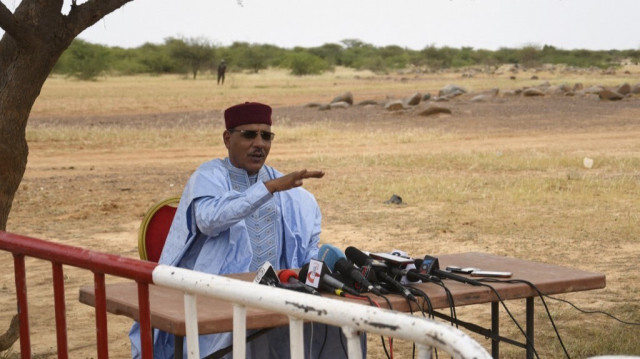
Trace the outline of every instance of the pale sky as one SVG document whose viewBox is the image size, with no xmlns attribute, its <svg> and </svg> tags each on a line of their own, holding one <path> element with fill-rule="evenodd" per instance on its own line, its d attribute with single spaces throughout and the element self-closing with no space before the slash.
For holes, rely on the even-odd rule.
<svg viewBox="0 0 640 359">
<path fill-rule="evenodd" d="M 338 43 L 345 39 L 357 39 L 375 46 L 396 45 L 416 50 L 432 45 L 495 50 L 501 47 L 519 48 L 528 45 L 542 46 L 546 44 L 565 49 L 586 49 L 597 50 L 620 49 L 640 49 L 640 0 L 390 0 L 242 0 L 242 6 L 235 0 L 135 0 L 112 13 L 78 36 L 86 41 L 110 46 L 137 47 L 147 42 L 162 44 L 166 37 L 205 38 L 220 46 L 229 46 L 235 41 L 274 45 L 285 48 L 318 46 L 328 43 Z M 12 11 L 19 1 L 2 0 Z M 66 0 L 65 9 L 70 1 Z"/>
</svg>

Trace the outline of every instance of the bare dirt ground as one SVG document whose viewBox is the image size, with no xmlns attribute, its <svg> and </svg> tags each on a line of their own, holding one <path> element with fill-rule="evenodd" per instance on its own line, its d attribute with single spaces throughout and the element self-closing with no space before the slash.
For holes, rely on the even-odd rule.
<svg viewBox="0 0 640 359">
<path fill-rule="evenodd" d="M 125 143 L 108 148 L 94 148 L 89 144 L 61 142 L 59 147 L 49 142 L 31 141 L 28 169 L 14 203 L 7 230 L 71 245 L 137 258 L 137 231 L 142 216 L 150 206 L 163 198 L 179 194 L 186 179 L 196 165 L 212 157 L 225 155 L 218 134 L 211 139 L 213 149 L 205 147 L 132 148 Z M 640 97 L 636 96 L 614 102 L 600 101 L 597 96 L 575 97 L 546 96 L 537 98 L 496 98 L 488 102 L 474 103 L 462 99 L 437 104 L 451 109 L 454 114 L 429 117 L 416 116 L 416 111 L 388 112 L 377 106 L 357 107 L 325 111 L 299 106 L 278 107 L 274 109 L 274 128 L 322 123 L 345 129 L 379 129 L 382 135 L 399 129 L 426 128 L 443 133 L 456 134 L 454 140 L 423 144 L 423 150 L 450 148 L 551 148 L 558 146 L 581 148 L 585 146 L 617 153 L 640 152 Z M 222 124 L 221 110 L 195 112 L 106 116 L 58 117 L 33 117 L 28 124 L 31 129 L 91 128 L 96 129 L 172 129 L 203 131 Z M 49 262 L 28 260 L 28 277 L 33 353 L 38 357 L 55 357 L 55 333 L 53 329 L 51 270 Z M 93 309 L 77 303 L 78 287 L 92 282 L 92 274 L 70 268 L 65 271 L 70 358 L 96 358 Z M 362 224 L 374 229 L 359 231 L 360 227 L 346 225 L 339 220 L 344 204 L 335 206 L 319 198 L 324 211 L 323 236 L 326 241 L 358 246 L 367 244 L 372 230 L 392 237 L 397 229 L 375 227 L 374 223 Z M 131 323 L 130 319 L 109 315 L 109 342 L 112 358 L 126 358 L 130 350 L 126 334 Z M 15 298 L 10 254 L 0 253 L 7 267 L 1 278 L 0 299 L 3 308 L 0 323 L 4 326 L 14 312 Z M 472 242 L 455 239 L 456 251 L 498 249 L 484 242 L 481 248 Z M 637 266 L 640 251 L 637 238 L 630 244 L 625 242 L 623 250 Z M 279 166 L 297 155 L 292 148 L 287 147 L 277 153 Z M 454 226 L 453 232 L 462 233 L 463 223 Z M 417 223 L 413 231 L 420 231 Z"/>
</svg>

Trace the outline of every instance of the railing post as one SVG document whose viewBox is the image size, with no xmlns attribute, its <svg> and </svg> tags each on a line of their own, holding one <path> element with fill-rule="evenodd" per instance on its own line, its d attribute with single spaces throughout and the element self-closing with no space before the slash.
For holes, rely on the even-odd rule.
<svg viewBox="0 0 640 359">
<path fill-rule="evenodd" d="M 233 308 L 233 359 L 244 359 L 246 356 L 246 307 L 240 304 L 234 303 Z"/>
<path fill-rule="evenodd" d="M 138 293 L 139 313 L 140 337 L 142 356 L 145 359 L 153 359 L 153 341 L 152 343 L 153 336 L 150 321 L 150 315 L 149 288 L 148 283 L 139 282 L 137 283 Z"/>
<path fill-rule="evenodd" d="M 18 312 L 20 320 L 20 339 L 21 359 L 31 359 L 29 326 L 27 293 L 26 282 L 26 275 L 24 255 L 14 253 L 14 263 L 15 281 L 18 306 Z"/>
<path fill-rule="evenodd" d="M 422 344 L 418 343 L 416 344 L 418 351 L 418 359 L 431 359 L 432 357 L 432 351 L 433 351 L 432 347 Z"/>
<path fill-rule="evenodd" d="M 304 321 L 298 318 L 292 317 L 294 316 L 289 316 L 290 342 L 290 354 L 291 358 L 298 359 L 304 359 Z"/>
<path fill-rule="evenodd" d="M 186 336 L 188 355 L 188 359 L 200 359 L 199 348 L 199 337 L 196 302 L 196 295 L 191 293 L 185 293 L 184 296 L 185 320 L 186 330 Z"/>
<path fill-rule="evenodd" d="M 353 359 L 362 359 L 362 349 L 360 341 L 360 337 L 357 330 L 351 327 L 343 326 L 342 330 L 346 338 L 347 338 L 348 358 Z"/>
<path fill-rule="evenodd" d="M 98 359 L 108 359 L 108 340 L 107 323 L 106 300 L 105 277 L 104 273 L 94 272 L 94 282 L 95 302 L 97 349 Z"/>
<path fill-rule="evenodd" d="M 56 325 L 57 345 L 58 359 L 68 359 L 67 327 L 66 324 L 66 308 L 64 290 L 64 281 L 62 264 L 54 262 L 52 262 L 53 283 L 54 291 L 54 301 Z"/>
</svg>

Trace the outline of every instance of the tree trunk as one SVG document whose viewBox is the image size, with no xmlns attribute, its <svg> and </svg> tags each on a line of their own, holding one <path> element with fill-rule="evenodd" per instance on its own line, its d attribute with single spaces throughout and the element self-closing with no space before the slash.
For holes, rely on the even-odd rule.
<svg viewBox="0 0 640 359">
<path fill-rule="evenodd" d="M 13 13 L 0 1 L 0 26 L 5 32 L 0 41 L 0 230 L 6 230 L 8 218 L 16 192 L 24 175 L 27 163 L 28 149 L 26 138 L 26 128 L 31 109 L 40 92 L 43 85 L 58 59 L 79 33 L 131 0 L 88 0 L 79 5 L 73 0 L 68 15 L 62 15 L 63 0 L 21 0 Z M 0 337 L 0 352 L 12 346 L 19 336 L 16 330 L 17 316 L 15 316 L 8 331 Z"/>
<path fill-rule="evenodd" d="M 66 50 L 76 36 L 85 29 L 131 0 L 89 0 L 78 6 L 74 0 L 67 16 L 61 13 L 63 0 L 22 0 L 13 14 L 0 1 L 0 27 L 6 31 L 0 42 L 0 230 L 5 230 L 15 194 L 18 189 L 26 168 L 28 153 L 26 138 L 26 125 L 33 105 L 44 83 L 61 54 Z"/>
<path fill-rule="evenodd" d="M 0 61 L 0 111 L 0 229 L 6 229 L 7 220 L 14 196 L 25 172 L 28 154 L 28 146 L 25 138 L 27 121 L 32 107 L 45 81 L 63 50 L 54 51 L 43 44 L 30 48 L 25 47 L 19 48 L 5 35 L 0 44 L 0 52 L 3 56 L 12 52 L 6 48 L 14 49 L 10 65 L 5 67 L 5 61 Z M 33 56 L 38 53 L 50 54 L 50 56 Z"/>
</svg>

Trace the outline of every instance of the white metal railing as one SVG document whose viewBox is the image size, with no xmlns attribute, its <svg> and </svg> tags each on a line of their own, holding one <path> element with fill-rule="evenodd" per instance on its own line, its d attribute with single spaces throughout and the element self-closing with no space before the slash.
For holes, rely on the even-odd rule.
<svg viewBox="0 0 640 359">
<path fill-rule="evenodd" d="M 195 295 L 209 296 L 233 303 L 233 359 L 245 358 L 246 348 L 246 307 L 254 307 L 288 315 L 290 324 L 291 358 L 303 358 L 304 345 L 302 331 L 303 321 L 319 322 L 340 327 L 347 338 L 349 358 L 362 359 L 359 331 L 407 340 L 416 343 L 419 358 L 431 358 L 432 347 L 444 351 L 454 358 L 490 358 L 488 352 L 473 339 L 463 332 L 451 326 L 407 314 L 329 298 L 311 295 L 200 272 L 163 265 L 158 265 L 153 271 L 153 284 L 179 289 L 185 293 L 184 297 L 188 358 L 199 358 L 197 315 Z"/>
</svg>

